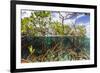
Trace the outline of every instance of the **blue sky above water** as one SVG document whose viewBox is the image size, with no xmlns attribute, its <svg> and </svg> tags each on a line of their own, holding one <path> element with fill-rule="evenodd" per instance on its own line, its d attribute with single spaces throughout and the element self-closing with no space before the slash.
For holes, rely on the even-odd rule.
<svg viewBox="0 0 100 73">
<path fill-rule="evenodd" d="M 88 25 L 86 24 L 90 22 L 90 16 L 89 15 L 85 15 L 81 17 L 76 20 L 77 22 L 77 24 L 82 23 L 85 25 Z"/>
</svg>

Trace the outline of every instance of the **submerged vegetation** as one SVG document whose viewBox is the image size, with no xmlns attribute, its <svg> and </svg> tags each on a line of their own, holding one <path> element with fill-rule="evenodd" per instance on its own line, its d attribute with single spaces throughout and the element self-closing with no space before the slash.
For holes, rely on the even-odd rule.
<svg viewBox="0 0 100 73">
<path fill-rule="evenodd" d="M 86 36 L 87 31 L 85 26 L 81 25 L 76 25 L 77 23 L 75 22 L 70 24 L 66 23 L 65 24 L 65 20 L 71 19 L 77 17 L 78 15 L 82 15 L 82 14 L 90 16 L 89 15 L 88 13 L 84 13 L 68 12 L 58 12 L 60 11 L 53 13 L 55 12 L 49 11 L 31 11 L 31 15 L 28 17 L 23 17 L 21 20 L 21 61 L 22 63 L 39 62 L 59 61 L 76 60 L 86 60 L 90 59 L 90 38 Z M 55 13 L 59 15 L 59 19 L 58 20 L 54 20 L 53 18 L 53 14 L 55 14 Z"/>
</svg>

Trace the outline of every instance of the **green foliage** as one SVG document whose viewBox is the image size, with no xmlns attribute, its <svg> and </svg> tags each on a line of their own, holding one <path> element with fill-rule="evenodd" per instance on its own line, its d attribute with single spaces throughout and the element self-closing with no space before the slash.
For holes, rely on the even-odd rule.
<svg viewBox="0 0 100 73">
<path fill-rule="evenodd" d="M 60 35 L 64 35 L 64 31 L 63 31 L 61 23 L 57 22 L 54 22 L 51 26 L 54 31 L 55 32 L 57 32 L 54 34 Z"/>
<path fill-rule="evenodd" d="M 56 21 L 57 22 L 53 22 L 50 27 L 52 28 L 50 29 L 53 29 L 55 33 L 55 34 L 60 35 L 68 35 L 68 33 L 69 33 L 71 29 L 69 25 L 65 24 L 64 26 L 63 24 L 64 29 L 63 31 L 62 24 L 61 23 Z"/>
<path fill-rule="evenodd" d="M 44 18 L 50 16 L 50 11 L 35 11 L 34 13 L 36 17 Z"/>
<path fill-rule="evenodd" d="M 26 18 L 28 17 L 24 18 L 21 20 L 21 33 L 23 33 L 29 35 L 34 35 L 36 31 L 35 32 L 35 28 L 30 21 L 30 18 Z"/>
<path fill-rule="evenodd" d="M 30 54 L 34 53 L 35 51 L 35 49 L 33 49 L 32 45 L 28 47 Z"/>
<path fill-rule="evenodd" d="M 86 32 L 86 31 L 85 27 L 80 25 L 76 26 L 75 27 L 75 28 L 70 27 L 69 25 L 65 24 L 61 25 L 63 24 L 57 21 L 53 22 L 55 21 L 51 22 L 51 12 L 49 11 L 35 11 L 31 13 L 30 17 L 28 17 L 21 19 L 21 32 L 24 33 L 29 34 L 27 35 L 40 36 L 44 36 L 49 34 L 47 33 L 53 33 L 50 35 L 63 35 L 70 36 L 68 35 L 72 36 L 70 35 L 75 36 L 82 36 L 80 37 L 85 36 Z M 52 31 L 49 31 L 49 29 L 52 29 Z"/>
<path fill-rule="evenodd" d="M 23 33 L 27 31 L 27 27 L 29 26 L 27 26 L 29 22 L 29 18 L 23 18 L 25 19 L 21 19 L 21 32 Z"/>
<path fill-rule="evenodd" d="M 39 35 L 42 36 L 40 35 L 44 36 L 46 32 L 47 26 L 49 24 L 50 20 L 50 12 L 48 11 L 33 11 L 35 12 L 31 13 L 30 19 L 31 17 L 31 24 L 32 22 L 35 29 L 36 30 L 32 32 L 35 32 L 36 37 L 37 36 Z"/>
<path fill-rule="evenodd" d="M 77 34 L 80 36 L 85 36 L 86 32 L 86 28 L 84 26 L 80 25 L 79 24 L 76 28 L 77 31 L 75 31 L 79 33 Z"/>
</svg>

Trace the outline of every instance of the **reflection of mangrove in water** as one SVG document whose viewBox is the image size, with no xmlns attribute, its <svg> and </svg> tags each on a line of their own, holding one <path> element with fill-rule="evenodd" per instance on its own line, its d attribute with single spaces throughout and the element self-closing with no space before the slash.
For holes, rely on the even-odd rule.
<svg viewBox="0 0 100 73">
<path fill-rule="evenodd" d="M 56 61 L 64 61 L 71 60 L 69 61 L 74 60 L 88 60 L 90 57 L 90 39 L 86 37 L 67 37 L 69 36 L 65 37 L 67 36 L 62 37 L 64 36 L 60 37 L 33 37 L 25 36 L 20 40 L 22 40 L 21 43 L 22 43 L 21 46 L 22 46 L 21 51 L 21 61 L 22 63 L 35 62 L 41 62 Z"/>
</svg>

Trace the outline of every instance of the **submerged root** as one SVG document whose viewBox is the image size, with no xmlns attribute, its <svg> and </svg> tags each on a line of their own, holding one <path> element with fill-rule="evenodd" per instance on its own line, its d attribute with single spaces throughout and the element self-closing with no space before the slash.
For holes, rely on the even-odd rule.
<svg viewBox="0 0 100 73">
<path fill-rule="evenodd" d="M 82 50 L 81 51 L 77 53 L 74 49 L 70 48 L 71 49 L 66 48 L 68 49 L 62 49 L 62 47 L 58 44 L 57 44 L 53 47 L 55 48 L 49 49 L 43 54 L 38 56 L 37 57 L 34 53 L 28 56 L 27 60 L 22 59 L 21 62 L 23 63 L 36 62 L 40 62 L 53 61 L 58 61 L 71 60 L 87 60 L 91 57 L 89 55 L 86 51 Z M 65 55 L 64 56 L 64 54 L 65 54 Z M 66 56 L 66 57 L 65 58 L 65 56 Z"/>
<path fill-rule="evenodd" d="M 68 53 L 69 60 L 88 60 L 89 58 L 89 56 L 86 52 L 82 51 L 78 53 L 76 52 L 72 49 L 67 49 L 67 53 Z"/>
</svg>

